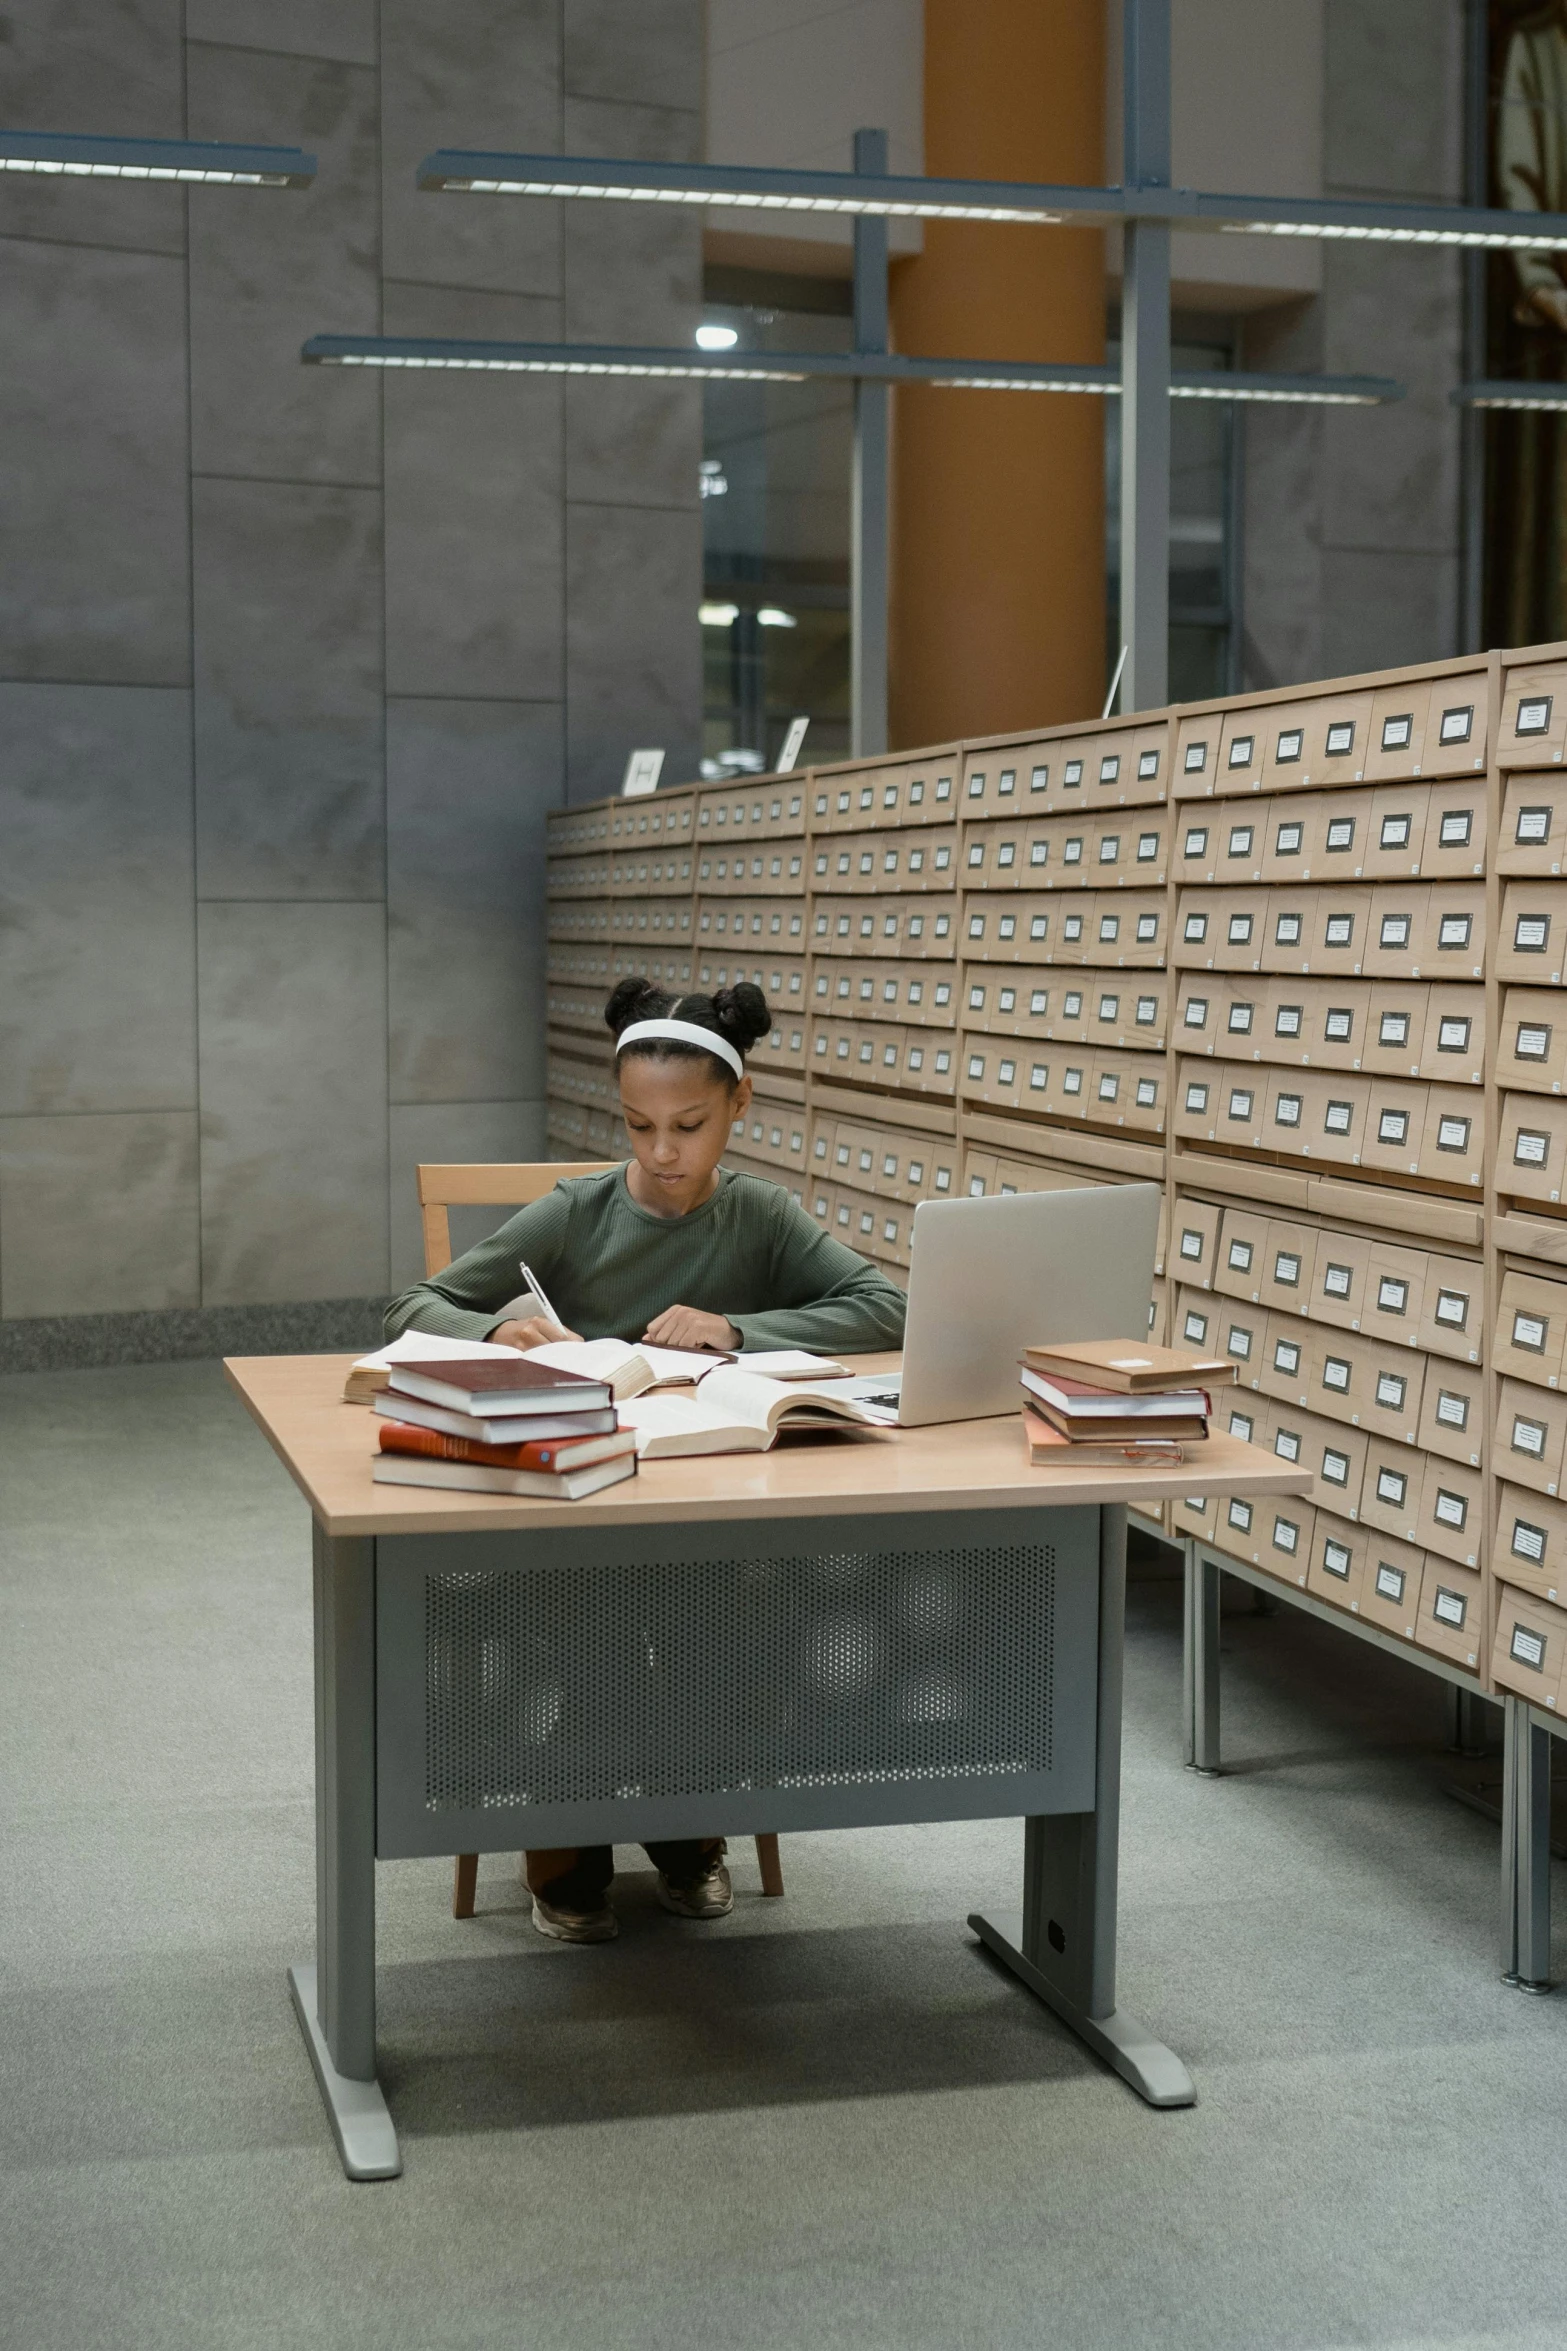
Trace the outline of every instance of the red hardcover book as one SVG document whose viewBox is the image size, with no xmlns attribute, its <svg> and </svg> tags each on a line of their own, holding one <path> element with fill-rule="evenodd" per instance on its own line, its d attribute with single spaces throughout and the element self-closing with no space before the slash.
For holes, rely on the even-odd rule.
<svg viewBox="0 0 1567 2351">
<path fill-rule="evenodd" d="M 511 1470 L 564 1473 L 635 1451 L 635 1433 L 628 1428 L 603 1435 L 547 1441 L 492 1443 L 453 1435 L 385 1418 L 377 1425 L 381 1451 L 480 1464 Z"/>
</svg>

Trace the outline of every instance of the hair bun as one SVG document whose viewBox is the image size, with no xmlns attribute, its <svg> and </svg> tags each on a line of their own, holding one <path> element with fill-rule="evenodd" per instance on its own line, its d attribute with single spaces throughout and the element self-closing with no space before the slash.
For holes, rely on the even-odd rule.
<svg viewBox="0 0 1567 2351">
<path fill-rule="evenodd" d="M 616 984 L 605 1005 L 604 1019 L 612 1034 L 618 1038 L 625 1028 L 640 1020 L 662 1017 L 670 1010 L 671 998 L 643 975 L 627 975 Z"/>
<path fill-rule="evenodd" d="M 763 992 L 753 983 L 743 981 L 716 991 L 712 1000 L 717 1023 L 724 1034 L 744 1054 L 749 1047 L 768 1034 L 772 1026 L 772 1017 Z"/>
</svg>

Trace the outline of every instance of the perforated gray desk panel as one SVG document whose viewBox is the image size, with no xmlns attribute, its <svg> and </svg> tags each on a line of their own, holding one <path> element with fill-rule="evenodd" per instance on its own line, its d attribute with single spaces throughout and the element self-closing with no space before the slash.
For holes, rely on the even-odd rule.
<svg viewBox="0 0 1567 2351">
<path fill-rule="evenodd" d="M 375 1545 L 377 1856 L 384 1858 L 659 1838 L 1090 1811 L 1095 1803 L 1100 1511 L 1076 1507 L 654 1528 L 380 1538 Z"/>
</svg>

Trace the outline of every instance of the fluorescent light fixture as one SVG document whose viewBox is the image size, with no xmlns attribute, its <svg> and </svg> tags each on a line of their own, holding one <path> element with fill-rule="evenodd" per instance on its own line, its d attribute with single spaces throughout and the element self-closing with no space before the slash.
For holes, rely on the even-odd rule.
<svg viewBox="0 0 1567 2351">
<path fill-rule="evenodd" d="M 722 351 L 732 349 L 739 343 L 738 331 L 732 327 L 716 324 L 703 324 L 696 329 L 695 342 L 701 349 L 709 351 Z"/>
<path fill-rule="evenodd" d="M 759 626 L 776 628 L 793 629 L 798 625 L 796 616 L 779 607 L 771 605 L 765 605 L 757 609 L 756 617 Z"/>
<path fill-rule="evenodd" d="M 1120 396 L 1120 374 L 1107 367 L 945 359 L 899 354 L 841 352 L 692 354 L 675 349 L 322 335 L 302 346 L 302 358 L 309 364 L 401 369 L 516 372 L 549 375 L 800 382 L 816 376 L 850 382 L 864 379 L 959 388 Z M 1325 405 L 1379 405 L 1403 398 L 1403 387 L 1392 379 L 1222 372 L 1186 371 L 1171 377 L 1170 397 L 1225 401 Z"/>
<path fill-rule="evenodd" d="M 418 167 L 417 186 L 427 192 L 534 196 L 804 213 L 985 220 L 1058 225 L 1070 216 L 1085 215 L 1104 221 L 1121 216 L 1119 190 L 1054 188 L 1024 184 L 936 180 L 920 175 L 891 175 L 716 165 L 686 166 L 632 161 L 447 150 L 428 156 Z"/>
<path fill-rule="evenodd" d="M 1351 199 L 1303 199 L 1202 195 L 1176 190 L 1166 199 L 1161 192 L 1129 192 L 1126 199 L 1128 215 L 1144 215 L 1144 206 L 1182 226 L 1229 234 L 1278 236 L 1310 240 L 1368 242 L 1478 250 L 1567 250 L 1567 214 L 1523 214 L 1509 209 Z"/>
<path fill-rule="evenodd" d="M 1450 394 L 1450 401 L 1456 406 L 1513 411 L 1567 411 L 1567 382 L 1557 383 L 1502 379 L 1476 382 L 1460 386 Z"/>
<path fill-rule="evenodd" d="M 0 173 L 67 178 L 105 178 L 176 183 L 295 188 L 309 187 L 316 177 L 317 157 L 297 148 L 196 141 L 111 138 L 70 134 L 0 131 Z"/>
<path fill-rule="evenodd" d="M 699 605 L 698 614 L 699 624 L 704 627 L 724 628 L 730 626 L 738 617 L 739 608 L 736 604 L 724 602 L 704 602 Z"/>
</svg>

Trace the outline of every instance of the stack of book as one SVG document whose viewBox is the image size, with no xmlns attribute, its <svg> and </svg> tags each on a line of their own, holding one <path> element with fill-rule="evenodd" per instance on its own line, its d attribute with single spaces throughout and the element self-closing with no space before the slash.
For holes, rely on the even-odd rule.
<svg viewBox="0 0 1567 2351">
<path fill-rule="evenodd" d="M 636 1433 L 619 1426 L 610 1382 L 565 1370 L 522 1355 L 497 1351 L 468 1358 L 391 1364 L 387 1386 L 372 1396 L 380 1447 L 372 1472 L 375 1481 L 564 1500 L 575 1500 L 637 1474 Z"/>
<path fill-rule="evenodd" d="M 1067 1460 L 1107 1465 L 1139 1461 L 1178 1464 L 1186 1459 L 1189 1446 L 1206 1441 L 1211 1407 L 1207 1387 L 1236 1378 L 1234 1363 L 1128 1341 L 1112 1340 L 1027 1348 L 1021 1361 L 1024 1433 L 1031 1464 Z"/>
</svg>

